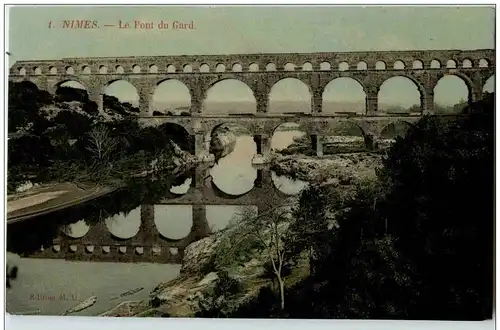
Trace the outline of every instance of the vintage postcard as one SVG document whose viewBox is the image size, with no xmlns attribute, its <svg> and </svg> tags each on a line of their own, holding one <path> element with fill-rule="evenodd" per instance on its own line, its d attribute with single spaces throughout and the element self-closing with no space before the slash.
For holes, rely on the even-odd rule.
<svg viewBox="0 0 500 330">
<path fill-rule="evenodd" d="M 491 320 L 494 292 L 494 174 L 495 6 L 138 6 L 18 6 L 7 7 L 8 122 L 6 308 L 12 315 L 146 317 L 440 320 Z"/>
</svg>

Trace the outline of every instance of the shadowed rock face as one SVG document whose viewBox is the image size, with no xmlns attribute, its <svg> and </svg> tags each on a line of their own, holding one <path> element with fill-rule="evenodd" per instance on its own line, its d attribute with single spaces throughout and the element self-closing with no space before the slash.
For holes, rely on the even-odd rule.
<svg viewBox="0 0 500 330">
<path fill-rule="evenodd" d="M 223 126 L 216 129 L 211 135 L 210 149 L 210 153 L 214 154 L 215 158 L 215 162 L 229 154 L 233 151 L 236 144 L 236 136 L 227 126 Z"/>
</svg>

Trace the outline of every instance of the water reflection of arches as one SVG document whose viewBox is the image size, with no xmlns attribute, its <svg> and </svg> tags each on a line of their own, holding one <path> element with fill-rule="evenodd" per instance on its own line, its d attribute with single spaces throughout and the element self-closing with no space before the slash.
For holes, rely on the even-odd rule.
<svg viewBox="0 0 500 330">
<path fill-rule="evenodd" d="M 273 170 L 271 173 L 273 183 L 275 188 L 281 192 L 288 196 L 296 195 L 300 193 L 304 189 L 308 186 L 308 183 L 300 180 L 295 180 L 291 178 L 284 175 L 277 175 Z"/>
<path fill-rule="evenodd" d="M 193 223 L 193 209 L 191 205 L 164 205 L 160 204 L 154 206 L 154 223 L 160 235 L 169 240 L 179 240 L 185 238 L 190 234 Z"/>
<path fill-rule="evenodd" d="M 137 235 L 140 229 L 141 225 L 141 208 L 140 206 L 127 213 L 119 213 L 105 219 L 105 224 L 110 233 L 116 238 L 123 239 L 129 239 Z"/>
<path fill-rule="evenodd" d="M 79 221 L 72 223 L 64 225 L 61 229 L 62 232 L 66 235 L 71 238 L 79 238 L 83 237 L 89 232 L 90 228 L 90 226 L 83 220 L 79 220 Z"/>
</svg>

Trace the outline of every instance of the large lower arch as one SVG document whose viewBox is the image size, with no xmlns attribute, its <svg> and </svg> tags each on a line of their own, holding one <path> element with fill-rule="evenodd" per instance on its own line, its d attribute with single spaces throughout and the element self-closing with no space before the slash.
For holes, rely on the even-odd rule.
<svg viewBox="0 0 500 330">
<path fill-rule="evenodd" d="M 174 79 L 168 79 L 159 82 L 155 88 L 152 97 L 152 102 L 150 106 L 153 115 L 176 115 L 189 114 L 191 103 L 191 96 L 189 90 L 185 84 L 178 80 Z"/>
<path fill-rule="evenodd" d="M 421 112 L 421 96 L 422 90 L 418 84 L 408 77 L 400 76 L 396 76 L 388 79 L 383 82 L 379 90 L 378 97 L 378 107 L 379 111 L 389 113 L 408 113 Z"/>
<path fill-rule="evenodd" d="M 125 80 L 113 80 L 108 83 L 105 87 L 103 91 L 103 106 L 105 111 L 109 111 L 121 113 L 133 112 L 138 113 L 139 111 L 139 96 L 136 88 L 129 82 Z"/>
<path fill-rule="evenodd" d="M 203 112 L 206 113 L 218 114 L 245 113 L 256 113 L 256 101 L 253 92 L 248 85 L 241 81 L 236 79 L 225 79 L 215 83 L 209 88 L 203 101 Z"/>
<path fill-rule="evenodd" d="M 380 132 L 378 139 L 380 149 L 389 146 L 396 141 L 397 138 L 401 138 L 405 136 L 408 131 L 413 125 L 413 123 L 409 123 L 401 120 L 399 120 L 389 124 L 383 128 Z"/>
<path fill-rule="evenodd" d="M 194 139 L 184 127 L 175 123 L 167 122 L 155 127 L 156 126 L 149 126 L 143 129 L 143 137 L 144 139 L 143 148 L 153 152 L 166 149 L 172 146 L 171 143 L 173 143 L 182 150 L 194 153 Z"/>
<path fill-rule="evenodd" d="M 331 154 L 355 152 L 366 150 L 366 136 L 364 131 L 355 121 L 338 121 L 330 124 L 328 128 L 328 134 L 322 137 L 323 151 L 324 154 Z"/>
<path fill-rule="evenodd" d="M 280 113 L 311 113 L 311 95 L 310 88 L 305 83 L 298 79 L 294 78 L 284 78 L 275 83 L 272 87 L 269 94 L 269 112 Z"/>
<path fill-rule="evenodd" d="M 483 90 L 482 88 L 483 93 L 494 93 L 495 91 L 495 75 L 493 75 L 488 78 L 483 86 Z"/>
<path fill-rule="evenodd" d="M 210 142 L 210 153 L 214 154 L 216 163 L 210 170 L 214 192 L 227 197 L 234 196 L 241 196 L 251 191 L 257 178 L 257 169 L 252 166 L 252 160 L 257 153 L 257 146 L 251 133 L 245 128 L 237 124 L 222 124 L 217 126 L 211 131 Z"/>
<path fill-rule="evenodd" d="M 353 113 L 365 113 L 366 107 L 366 95 L 362 86 L 359 82 L 352 78 L 342 77 L 330 81 L 324 88 L 322 99 L 322 112 L 327 113 L 346 113 L 344 112 Z"/>
<path fill-rule="evenodd" d="M 88 101 L 88 93 L 86 88 L 81 82 L 74 80 L 66 80 L 56 84 L 55 95 L 55 100 L 61 102 L 66 102 L 77 101 L 84 102 Z"/>
<path fill-rule="evenodd" d="M 434 101 L 435 103 L 434 108 L 436 113 L 460 113 L 462 110 L 468 103 L 471 98 L 471 91 L 464 79 L 456 75 L 446 75 L 439 80 L 434 88 Z"/>
</svg>

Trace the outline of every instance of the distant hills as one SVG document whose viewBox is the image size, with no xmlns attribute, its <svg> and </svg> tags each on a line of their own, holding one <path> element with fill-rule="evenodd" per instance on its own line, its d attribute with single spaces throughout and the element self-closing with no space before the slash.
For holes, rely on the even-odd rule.
<svg viewBox="0 0 500 330">
<path fill-rule="evenodd" d="M 204 106 L 204 111 L 214 114 L 232 113 L 253 113 L 257 110 L 255 103 L 246 101 L 241 101 L 237 102 L 207 102 Z M 327 102 L 323 103 L 322 112 L 332 113 L 333 112 L 342 112 L 365 113 L 365 101 L 353 102 Z M 278 112 L 282 113 L 295 112 L 310 112 L 310 103 L 302 101 L 272 101 L 270 105 L 270 112 Z M 152 104 L 152 110 L 159 110 L 163 112 L 168 111 L 186 111 L 190 105 L 188 102 L 180 102 L 156 102 Z M 379 109 L 394 112 L 409 112 L 402 106 L 379 103 Z M 417 108 L 420 106 L 416 105 L 413 107 Z"/>
</svg>

